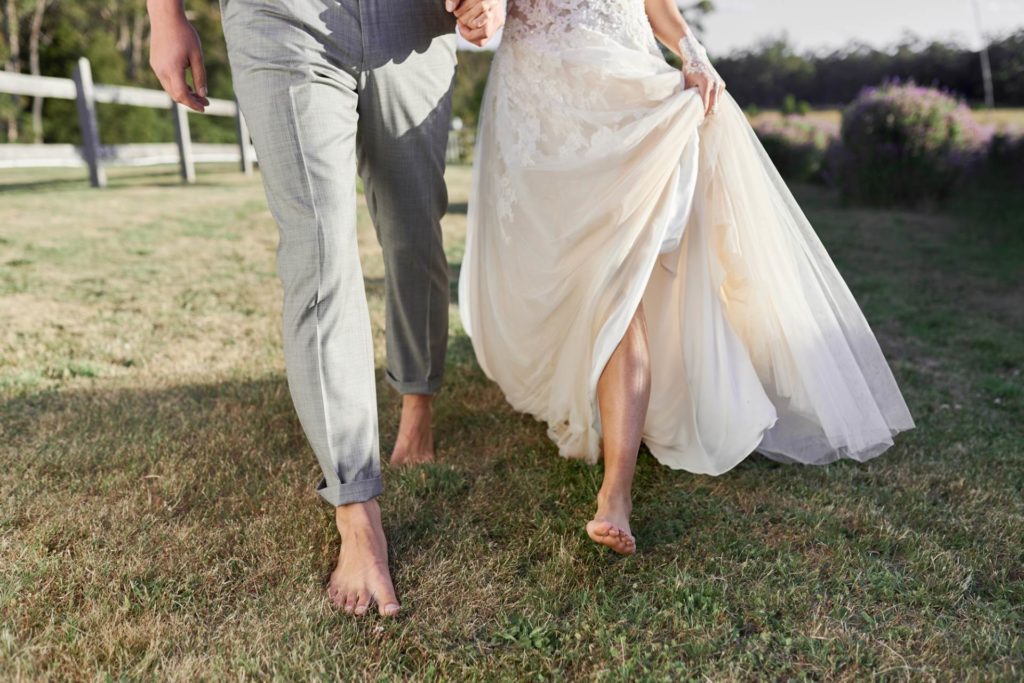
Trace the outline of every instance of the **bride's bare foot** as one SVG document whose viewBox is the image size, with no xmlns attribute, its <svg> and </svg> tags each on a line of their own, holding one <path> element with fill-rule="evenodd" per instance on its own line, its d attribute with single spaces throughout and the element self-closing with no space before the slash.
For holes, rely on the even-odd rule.
<svg viewBox="0 0 1024 683">
<path fill-rule="evenodd" d="M 403 406 L 398 435 L 390 460 L 392 466 L 398 467 L 421 464 L 433 461 L 435 456 L 432 432 L 432 395 L 405 394 L 403 398 Z"/>
<path fill-rule="evenodd" d="M 634 554 L 636 550 L 635 539 L 630 530 L 629 521 L 631 510 L 631 502 L 628 496 L 623 497 L 609 496 L 599 492 L 598 497 L 598 509 L 593 520 L 587 523 L 586 530 L 591 539 L 595 542 L 607 546 L 619 554 L 628 555 Z"/>
<path fill-rule="evenodd" d="M 336 522 L 342 541 L 338 562 L 329 579 L 327 589 L 328 596 L 332 604 L 349 614 L 364 615 L 375 602 L 381 615 L 396 616 L 400 609 L 388 568 L 387 543 L 381 524 L 380 508 L 376 500 L 336 507 Z"/>
</svg>

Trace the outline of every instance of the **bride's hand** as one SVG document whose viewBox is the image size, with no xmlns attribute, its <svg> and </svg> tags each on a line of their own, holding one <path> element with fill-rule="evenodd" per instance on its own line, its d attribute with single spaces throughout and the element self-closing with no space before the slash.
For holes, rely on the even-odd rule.
<svg viewBox="0 0 1024 683">
<path fill-rule="evenodd" d="M 688 32 L 679 42 L 683 79 L 685 88 L 697 88 L 699 92 L 705 107 L 705 115 L 713 114 L 717 112 L 726 84 L 711 64 L 705 48 Z"/>
</svg>

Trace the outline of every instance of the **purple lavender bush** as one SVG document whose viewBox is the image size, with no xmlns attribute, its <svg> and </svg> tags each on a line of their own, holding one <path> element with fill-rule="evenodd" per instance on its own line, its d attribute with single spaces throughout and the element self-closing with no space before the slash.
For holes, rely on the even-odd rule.
<svg viewBox="0 0 1024 683">
<path fill-rule="evenodd" d="M 823 182 L 823 173 L 828 149 L 837 136 L 836 128 L 823 122 L 817 122 L 803 118 L 787 116 L 780 118 L 766 118 L 754 121 L 754 130 L 772 161 L 782 176 L 788 180 L 810 182 Z"/>
<path fill-rule="evenodd" d="M 892 82 L 877 88 L 866 88 L 843 113 L 840 135 L 841 146 L 835 156 L 837 181 L 844 198 L 855 202 L 876 205 L 912 205 L 928 200 L 942 200 L 950 194 L 984 156 L 991 133 L 977 123 L 966 106 L 948 94 L 936 89 Z"/>
</svg>

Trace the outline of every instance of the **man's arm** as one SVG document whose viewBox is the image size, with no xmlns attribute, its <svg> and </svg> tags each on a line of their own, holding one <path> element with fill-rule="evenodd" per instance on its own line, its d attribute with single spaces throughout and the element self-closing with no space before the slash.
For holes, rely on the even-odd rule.
<svg viewBox="0 0 1024 683">
<path fill-rule="evenodd" d="M 183 0 L 148 0 L 147 5 L 151 26 L 150 65 L 164 89 L 175 101 L 201 113 L 209 103 L 205 68 L 200 40 L 197 32 L 186 18 Z M 185 74 L 185 70 L 191 70 L 193 87 L 189 87 Z"/>
<path fill-rule="evenodd" d="M 505 22 L 505 7 L 504 0 L 446 0 L 446 9 L 450 12 L 454 13 L 458 21 L 460 33 L 465 40 L 482 48 Z"/>
</svg>

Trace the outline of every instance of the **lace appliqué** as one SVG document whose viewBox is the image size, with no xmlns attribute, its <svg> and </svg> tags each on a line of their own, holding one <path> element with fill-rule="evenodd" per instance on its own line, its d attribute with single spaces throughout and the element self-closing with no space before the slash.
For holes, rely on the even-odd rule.
<svg viewBox="0 0 1024 683">
<path fill-rule="evenodd" d="M 575 46 L 593 46 L 596 33 L 603 40 L 660 57 L 656 41 L 645 11 L 643 0 L 508 0 L 507 20 L 501 45 L 493 63 L 484 105 L 498 120 L 516 123 L 499 134 L 500 159 L 494 168 L 499 191 L 495 208 L 501 222 L 512 222 L 517 195 L 507 170 L 509 166 L 528 166 L 576 157 L 615 142 L 619 131 L 629 122 L 622 116 L 614 117 L 602 126 L 587 122 L 587 118 L 564 114 L 576 111 L 608 111 L 616 109 L 601 88 L 566 87 L 565 72 L 570 68 L 559 56 Z"/>
<path fill-rule="evenodd" d="M 508 0 L 507 19 L 503 40 L 524 39 L 531 35 L 537 35 L 550 39 L 557 39 L 558 34 L 565 34 L 580 29 L 585 29 L 614 38 L 623 43 L 646 50 L 657 48 L 644 7 L 644 0 Z"/>
<path fill-rule="evenodd" d="M 691 33 L 686 33 L 679 42 L 680 51 L 682 62 L 682 72 L 689 74 L 703 74 L 713 79 L 721 81 L 722 79 L 712 65 L 705 48 Z"/>
</svg>

